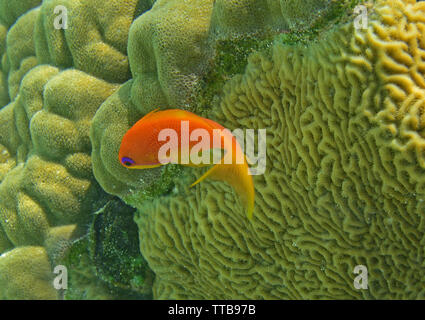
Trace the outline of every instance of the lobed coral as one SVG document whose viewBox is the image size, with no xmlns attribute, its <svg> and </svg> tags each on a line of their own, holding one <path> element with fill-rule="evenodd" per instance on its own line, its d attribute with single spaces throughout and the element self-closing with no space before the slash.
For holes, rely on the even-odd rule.
<svg viewBox="0 0 425 320">
<path fill-rule="evenodd" d="M 27 12 L 41 4 L 42 0 L 22 0 L 18 2 L 14 1 L 6 0 L 0 0 L 0 20 L 1 24 L 5 26 L 8 30 L 17 20 L 17 19 Z"/>
<path fill-rule="evenodd" d="M 13 26 L 19 17 L 39 5 L 42 0 L 23 0 L 18 2 L 14 1 L 2 0 L 0 2 L 0 92 L 0 109 L 10 102 L 10 94 L 15 96 L 19 82 L 24 74 L 34 65 L 34 54 L 32 48 L 32 41 L 33 39 L 31 29 L 33 26 L 33 21 L 34 13 L 31 14 L 20 22 L 18 27 Z M 11 51 L 9 53 L 13 60 L 15 69 L 11 71 L 11 64 L 8 59 L 7 48 L 12 45 Z M 9 92 L 9 86 L 8 82 L 11 82 L 11 92 Z M 20 59 L 26 59 L 27 59 L 21 63 Z M 23 40 L 16 39 L 21 36 Z M 8 41 L 9 32 L 11 37 Z"/>
<path fill-rule="evenodd" d="M 37 60 L 35 56 L 33 36 L 33 32 L 35 20 L 38 14 L 39 9 L 33 9 L 19 18 L 16 22 L 9 30 L 7 34 L 6 49 L 6 55 L 4 56 L 3 67 L 8 73 L 8 89 L 10 100 L 14 100 L 18 93 L 20 83 L 24 75 L 31 69 L 37 65 Z"/>
<path fill-rule="evenodd" d="M 85 234 L 93 213 L 105 204 L 107 196 L 93 178 L 89 129 L 94 115 L 99 107 L 118 87 L 117 83 L 126 81 L 130 76 L 126 49 L 128 32 L 131 23 L 136 16 L 149 9 L 152 1 L 110 1 L 105 5 L 102 1 L 47 0 L 45 1 L 24 1 L 20 6 L 12 5 L 10 1 L 0 1 L 0 52 L 2 56 L 0 91 L 1 108 L 0 117 L 0 249 L 1 256 L 0 282 L 8 284 L 0 287 L 0 297 L 10 299 L 57 298 L 57 293 L 52 288 L 51 278 L 45 276 L 53 265 L 58 262 L 74 240 Z M 61 4 L 68 9 L 68 30 L 56 29 L 53 23 L 58 14 L 53 10 Z M 25 277 L 25 273 L 39 284 L 27 291 L 20 283 Z M 25 258 L 25 264 L 15 270 L 11 267 Z"/>
<path fill-rule="evenodd" d="M 53 280 L 53 275 L 49 261 L 45 249 L 41 247 L 24 246 L 9 251 L 0 256 L 0 300 L 9 299 L 12 297 L 24 297 L 28 299 L 57 299 L 57 293 L 51 284 Z M 29 264 L 33 268 L 27 268 Z"/>
<path fill-rule="evenodd" d="M 424 231 L 425 167 L 424 157 L 425 59 L 425 3 L 407 0 L 382 0 L 373 8 L 367 30 L 355 29 L 353 22 L 341 25 L 323 35 L 316 43 L 286 46 L 276 41 L 270 51 L 251 55 L 244 74 L 236 76 L 226 84 L 220 102 L 211 110 L 210 117 L 229 128 L 267 128 L 267 172 L 253 178 L 257 197 L 253 223 L 247 220 L 231 188 L 219 182 L 205 181 L 194 190 L 185 187 L 196 178 L 192 172 L 176 180 L 177 194 L 168 194 L 139 205 L 137 218 L 142 252 L 156 275 L 154 290 L 154 298 L 203 299 L 307 299 L 377 298 L 408 299 L 424 297 Z M 355 265 L 364 265 L 369 269 L 369 290 L 356 290 L 353 284 Z"/>
<path fill-rule="evenodd" d="M 91 119 L 100 104 L 115 90 L 116 86 L 82 73 L 81 71 L 71 70 L 60 73 L 56 68 L 48 66 L 39 66 L 29 71 L 22 81 L 18 97 L 9 105 L 0 111 L 0 117 L 7 126 L 2 126 L 1 142 L 14 157 L 17 164 L 7 172 L 0 186 L 0 208 L 1 226 L 9 247 L 32 246 L 43 246 L 52 227 L 64 225 L 78 225 L 72 233 L 66 232 L 61 233 L 63 241 L 68 241 L 84 232 L 84 226 L 90 218 L 90 214 L 102 202 L 103 192 L 95 182 L 91 173 L 90 144 L 88 133 Z M 81 90 L 83 83 L 85 90 Z"/>
<path fill-rule="evenodd" d="M 134 0 L 127 1 L 117 0 L 110 1 L 94 0 L 86 1 L 64 0 L 50 0 L 42 2 L 41 13 L 38 17 L 34 31 L 37 57 L 41 63 L 54 65 L 66 68 L 73 67 L 101 79 L 114 83 L 122 83 L 130 78 L 127 54 L 128 31 L 135 16 L 139 13 L 137 9 L 139 1 Z M 54 10 L 58 5 L 67 8 L 68 28 L 64 30 L 57 30 L 54 22 L 58 15 L 54 15 Z M 142 3 L 147 1 L 140 1 Z"/>
</svg>

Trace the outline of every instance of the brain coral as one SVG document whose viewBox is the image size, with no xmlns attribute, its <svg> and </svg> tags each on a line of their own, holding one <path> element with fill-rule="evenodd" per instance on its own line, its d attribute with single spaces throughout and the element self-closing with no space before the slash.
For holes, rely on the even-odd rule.
<svg viewBox="0 0 425 320">
<path fill-rule="evenodd" d="M 88 135 L 92 119 L 99 106 L 119 87 L 116 83 L 126 81 L 130 76 L 126 49 L 128 32 L 133 19 L 151 6 L 152 1 L 109 0 L 106 5 L 103 1 L 47 0 L 37 7 L 42 1 L 22 1 L 18 6 L 9 1 L 0 1 L 0 52 L 2 59 L 0 90 L 0 226 L 0 259 L 0 297 L 11 299 L 22 298 L 56 298 L 56 291 L 44 289 L 51 286 L 50 278 L 45 276 L 55 259 L 69 242 L 85 233 L 90 215 L 104 204 L 105 194 L 93 178 L 91 159 L 91 143 Z M 59 5 L 64 5 L 68 10 L 68 30 L 55 29 L 53 23 L 57 16 L 53 9 Z M 27 277 L 44 284 L 27 291 L 19 283 Z M 25 265 L 18 268 L 13 267 L 23 260 Z"/>
<path fill-rule="evenodd" d="M 154 298 L 224 299 L 251 298 L 424 298 L 425 256 L 425 128 L 425 3 L 411 0 L 382 0 L 375 6 L 366 30 L 355 29 L 353 22 L 338 26 L 310 45 L 283 45 L 277 41 L 269 52 L 252 54 L 244 74 L 236 76 L 226 84 L 220 103 L 212 109 L 210 116 L 229 128 L 267 128 L 267 172 L 263 175 L 253 177 L 257 196 L 253 222 L 246 220 L 231 187 L 219 182 L 205 181 L 193 190 L 186 187 L 196 177 L 188 175 L 176 181 L 176 192 L 139 204 L 137 218 L 142 252 L 155 273 Z M 353 285 L 355 265 L 366 265 L 369 275 L 368 290 L 356 290 Z"/>
</svg>

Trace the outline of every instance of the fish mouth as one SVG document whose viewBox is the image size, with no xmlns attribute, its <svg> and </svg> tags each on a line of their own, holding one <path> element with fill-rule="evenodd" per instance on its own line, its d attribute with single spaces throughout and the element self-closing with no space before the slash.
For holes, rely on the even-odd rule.
<svg viewBox="0 0 425 320">
<path fill-rule="evenodd" d="M 120 161 L 122 165 L 128 169 L 147 169 L 154 168 L 158 167 L 162 165 L 161 163 L 149 163 L 141 165 L 136 164 L 135 161 L 130 158 L 126 157 L 121 157 L 120 155 Z"/>
</svg>

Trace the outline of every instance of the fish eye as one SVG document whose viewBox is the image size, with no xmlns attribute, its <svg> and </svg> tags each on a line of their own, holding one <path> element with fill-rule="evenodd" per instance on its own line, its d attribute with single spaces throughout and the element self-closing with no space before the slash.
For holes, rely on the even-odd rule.
<svg viewBox="0 0 425 320">
<path fill-rule="evenodd" d="M 135 163 L 132 159 L 127 157 L 123 157 L 121 160 L 122 164 L 128 167 L 129 167 L 135 164 Z"/>
</svg>

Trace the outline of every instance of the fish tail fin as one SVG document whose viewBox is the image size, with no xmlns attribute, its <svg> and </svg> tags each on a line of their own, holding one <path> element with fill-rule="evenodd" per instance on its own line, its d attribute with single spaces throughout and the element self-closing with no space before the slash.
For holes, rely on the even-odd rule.
<svg viewBox="0 0 425 320">
<path fill-rule="evenodd" d="M 254 208 L 255 200 L 255 193 L 252 175 L 251 176 L 250 170 L 246 161 L 244 164 L 236 165 L 234 166 L 238 166 L 237 170 L 239 171 L 240 177 L 237 186 L 233 186 L 241 199 L 245 208 L 246 208 L 246 212 L 248 219 L 252 220 Z M 233 179 L 229 178 L 227 179 L 231 181 Z M 232 183 L 228 182 L 230 184 Z"/>
<path fill-rule="evenodd" d="M 253 215 L 254 205 L 254 187 L 252 177 L 250 174 L 249 168 L 246 162 L 242 164 L 218 164 L 210 169 L 190 186 L 190 188 L 207 178 L 211 178 L 213 180 L 218 180 L 227 182 L 231 186 L 233 187 L 237 194 L 240 198 L 244 207 L 245 207 L 248 218 L 251 220 Z"/>
</svg>

